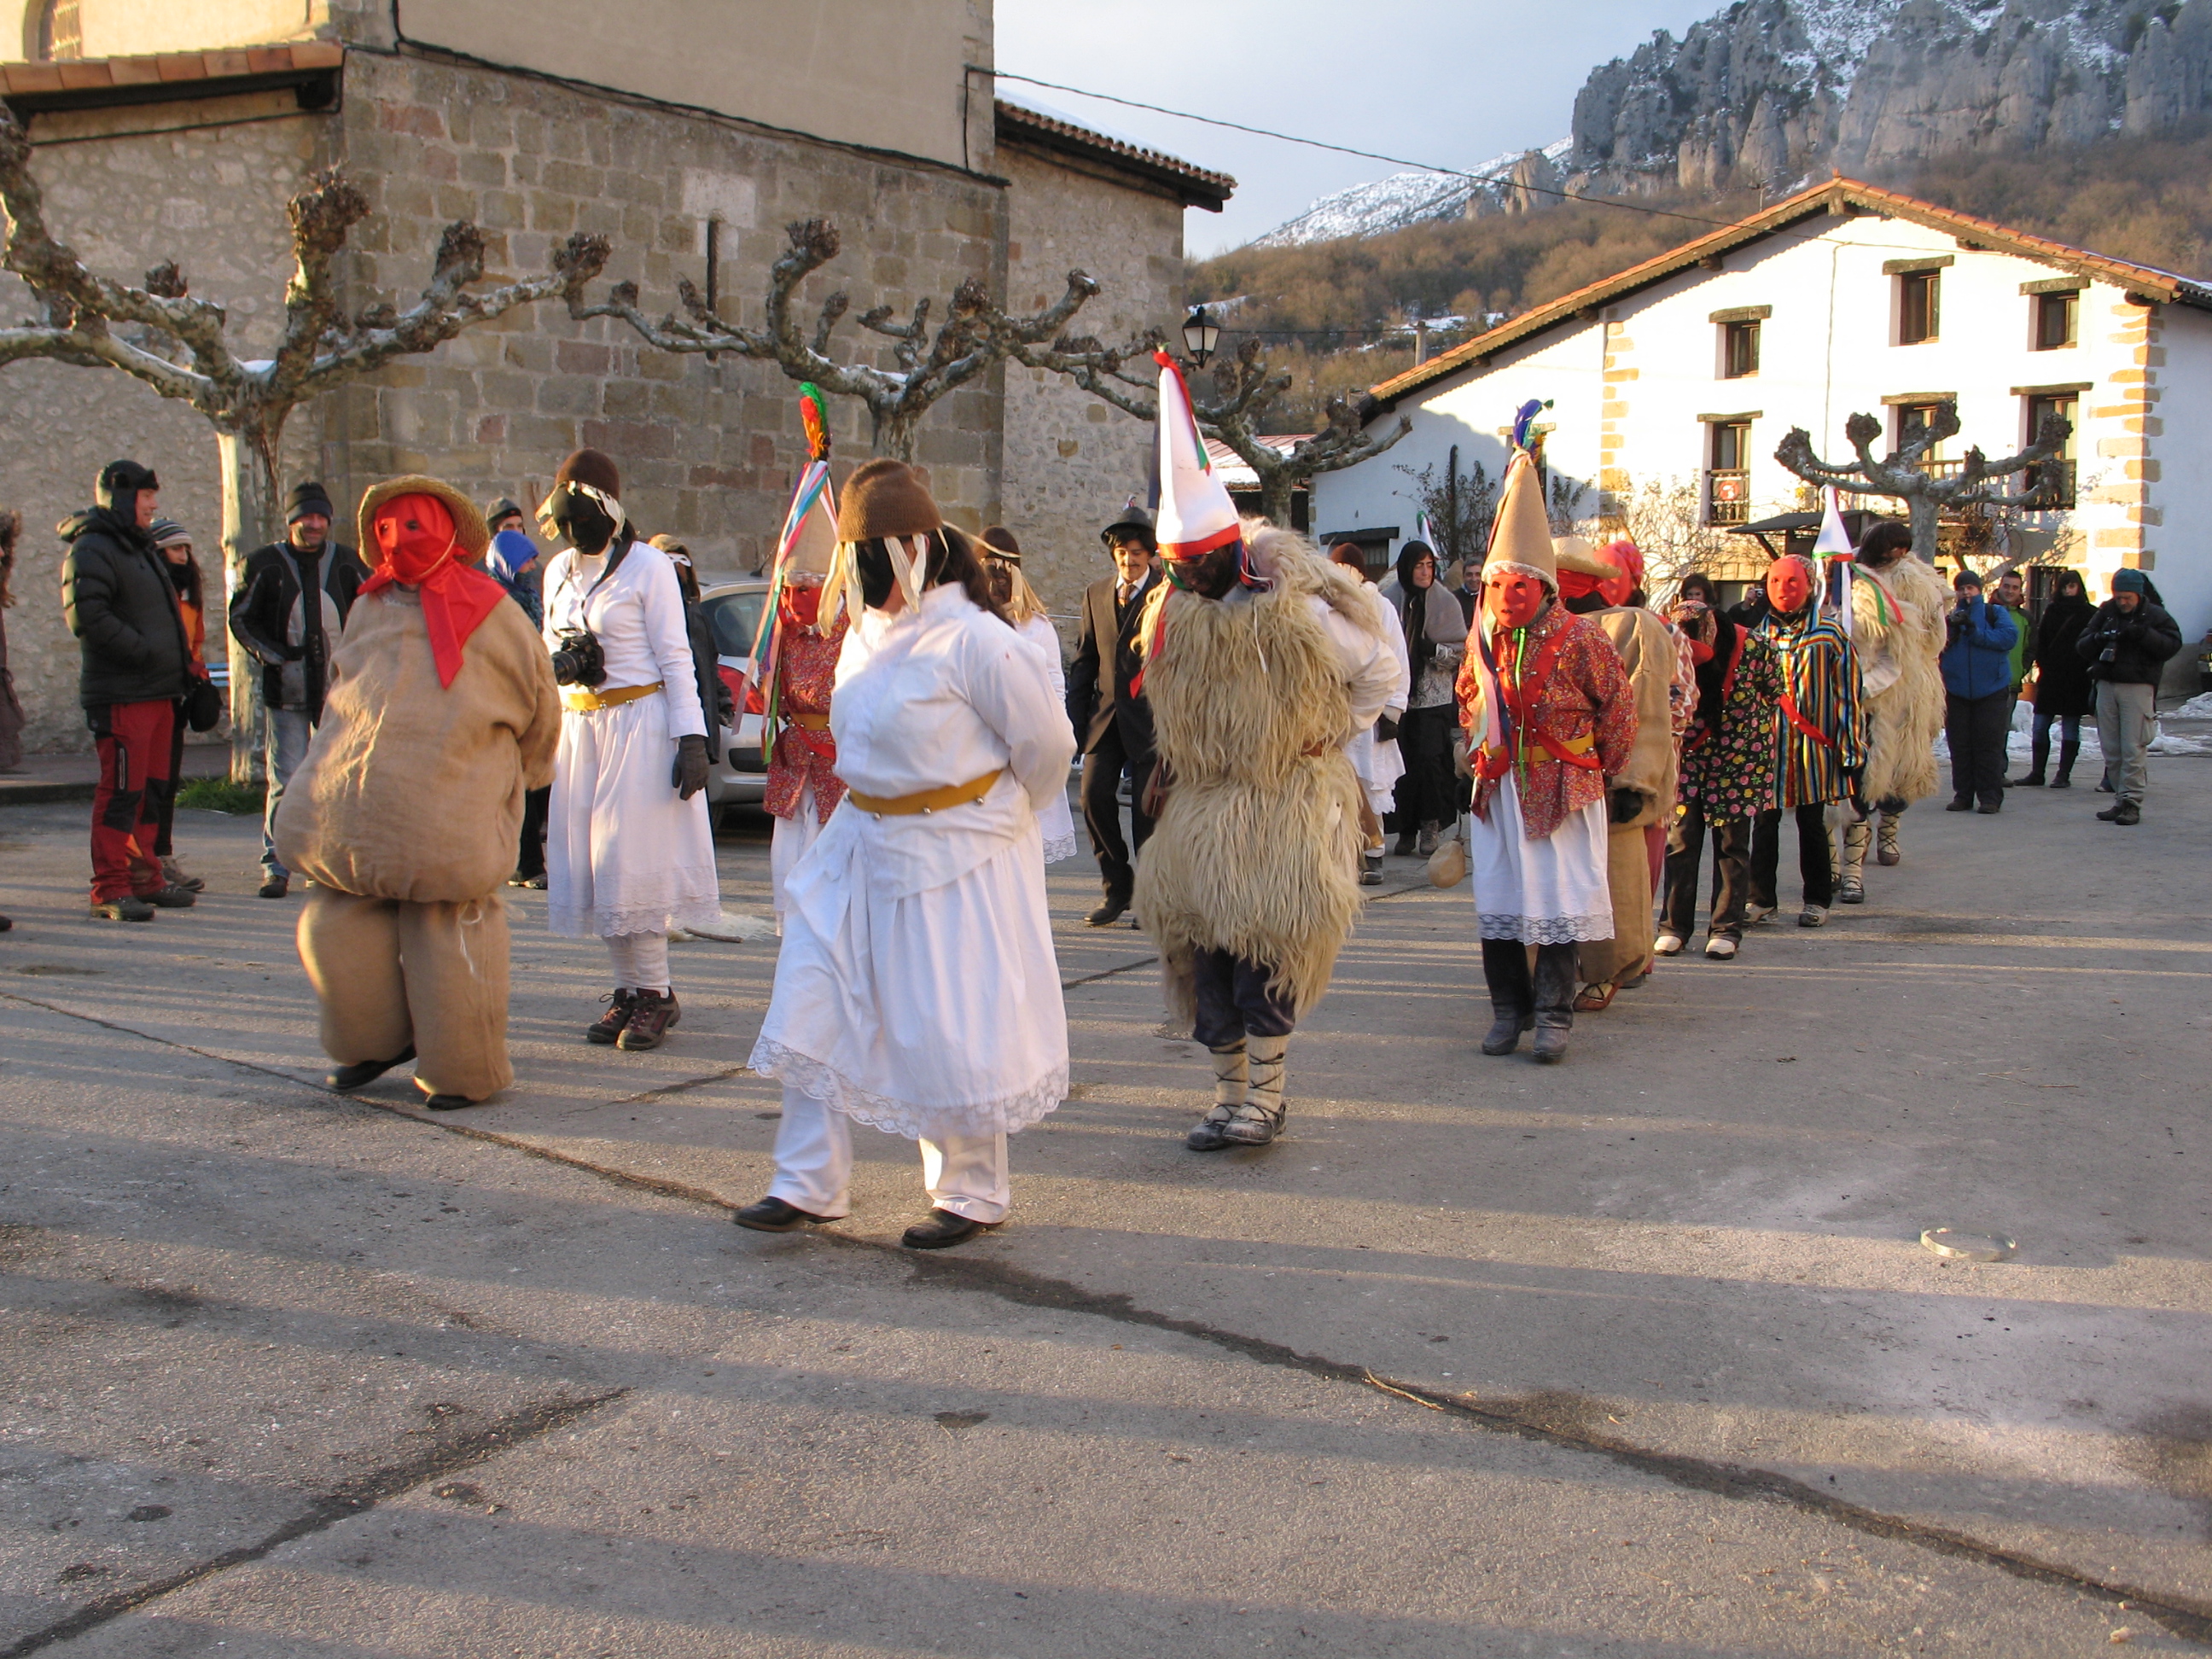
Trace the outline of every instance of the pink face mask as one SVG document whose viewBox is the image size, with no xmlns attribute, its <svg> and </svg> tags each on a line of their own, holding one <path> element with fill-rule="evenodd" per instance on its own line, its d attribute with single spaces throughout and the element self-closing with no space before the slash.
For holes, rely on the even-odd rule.
<svg viewBox="0 0 2212 1659">
<path fill-rule="evenodd" d="M 1768 571 L 1765 586 L 1770 602 L 1778 612 L 1793 615 L 1806 605 L 1811 594 L 1811 582 L 1802 565 L 1794 558 L 1777 560 Z"/>
<path fill-rule="evenodd" d="M 1546 596 L 1545 586 L 1536 578 L 1516 572 L 1501 569 L 1486 580 L 1484 585 L 1489 613 L 1499 626 L 1519 629 L 1532 623 L 1542 608 Z"/>
</svg>

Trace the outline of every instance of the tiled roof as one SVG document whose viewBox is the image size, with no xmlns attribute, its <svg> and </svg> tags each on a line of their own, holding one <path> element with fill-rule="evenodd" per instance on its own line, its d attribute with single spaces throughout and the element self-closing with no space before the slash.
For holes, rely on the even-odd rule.
<svg viewBox="0 0 2212 1659">
<path fill-rule="evenodd" d="M 344 50 L 339 43 L 317 40 L 288 45 L 246 47 L 226 51 L 0 64 L 0 97 L 40 101 L 101 101 L 104 94 L 125 93 L 141 99 L 149 92 L 173 87 L 179 96 L 191 96 L 191 83 L 290 78 L 305 73 L 337 70 L 343 64 Z"/>
<path fill-rule="evenodd" d="M 1815 216 L 1855 211 L 1904 220 L 1952 235 L 1963 245 L 2016 255 L 2115 284 L 2157 300 L 2212 310 L 2212 284 L 2078 248 L 1849 179 L 1838 178 L 1813 187 L 1763 211 L 1539 307 L 1371 389 L 1385 409 L 1413 392 L 1462 370 L 1484 366 L 1496 353 L 1565 323 L 1579 320 L 1604 306 Z"/>
<path fill-rule="evenodd" d="M 994 101 L 999 141 L 1032 143 L 1104 161 L 1168 186 L 1182 197 L 1185 204 L 1218 212 L 1237 185 L 1232 176 L 1200 168 L 1179 158 L 1104 135 L 1060 118 L 1001 99 Z"/>
</svg>

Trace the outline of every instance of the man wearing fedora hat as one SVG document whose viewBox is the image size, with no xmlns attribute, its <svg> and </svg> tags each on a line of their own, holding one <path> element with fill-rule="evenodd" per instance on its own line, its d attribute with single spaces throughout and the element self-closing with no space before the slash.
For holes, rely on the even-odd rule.
<svg viewBox="0 0 2212 1659">
<path fill-rule="evenodd" d="M 530 623 L 496 581 L 476 568 L 490 540 L 481 514 L 460 492 L 434 478 L 409 475 L 377 484 L 357 511 L 361 538 L 378 562 L 361 587 L 344 638 L 332 658 L 321 724 L 276 814 L 274 830 L 283 863 L 313 883 L 298 930 L 301 957 L 322 1005 L 322 1044 L 336 1063 L 328 1086 L 350 1091 L 410 1059 L 432 1110 L 477 1104 L 513 1081 L 505 1042 L 509 934 L 500 890 L 511 867 L 526 791 L 550 782 L 562 713 L 550 664 Z"/>
<path fill-rule="evenodd" d="M 1103 902 L 1085 918 L 1091 926 L 1110 926 L 1129 908 L 1133 880 L 1133 860 L 1152 832 L 1153 821 L 1142 805 L 1156 757 L 1151 711 L 1134 687 L 1142 665 L 1137 641 L 1140 622 L 1160 578 L 1157 567 L 1158 546 L 1151 518 L 1132 500 L 1119 517 L 1103 529 L 1100 537 L 1115 567 L 1115 574 L 1091 584 L 1085 591 L 1074 661 L 1067 672 L 1067 709 L 1082 757 L 1081 794 L 1085 823 L 1103 873 Z M 1122 836 L 1119 790 L 1125 773 L 1131 781 L 1130 835 Z"/>
</svg>

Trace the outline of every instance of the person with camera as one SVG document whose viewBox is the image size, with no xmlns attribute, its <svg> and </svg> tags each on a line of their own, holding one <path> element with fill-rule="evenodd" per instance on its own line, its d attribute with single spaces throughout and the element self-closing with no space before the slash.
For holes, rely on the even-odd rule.
<svg viewBox="0 0 2212 1659">
<path fill-rule="evenodd" d="M 472 502 L 442 481 L 409 475 L 381 482 L 365 493 L 358 512 L 359 538 L 378 562 L 361 586 L 331 669 L 322 720 L 276 817 L 275 833 L 285 864 L 311 883 L 297 937 L 301 958 L 321 1004 L 321 1042 L 335 1066 L 326 1086 L 348 1093 L 410 1060 L 428 1109 L 453 1110 L 481 1103 L 513 1082 L 506 1042 L 510 934 L 501 894 L 528 789 L 548 781 L 561 717 L 555 684 L 537 634 L 497 581 L 476 567 L 491 538 Z"/>
<path fill-rule="evenodd" d="M 2123 825 L 2138 824 L 2148 784 L 2147 748 L 2153 737 L 2157 686 L 2165 663 L 2179 652 L 2183 639 L 2177 622 L 2160 604 L 2148 577 L 2139 569 L 2122 568 L 2112 574 L 2112 597 L 2083 625 L 2075 646 L 2096 684 L 2096 711 L 2100 745 L 2116 798 L 2113 805 L 2096 814 L 2100 820 Z"/>
<path fill-rule="evenodd" d="M 1076 743 L 1043 651 L 1006 624 L 974 544 L 944 521 L 920 472 L 896 459 L 873 459 L 848 478 L 836 514 L 841 541 L 817 616 L 830 629 L 848 604 L 865 605 L 844 637 L 829 716 L 846 795 L 789 876 L 774 988 L 750 1065 L 783 1086 L 769 1192 L 734 1215 L 741 1227 L 782 1233 L 848 1213 L 854 1121 L 918 1141 L 930 1212 L 901 1239 L 910 1249 L 948 1249 L 1003 1222 L 1012 1205 L 1007 1139 L 1058 1108 L 1069 1086 L 1066 1022 L 1046 893 L 1039 812 L 1063 795 Z"/>
<path fill-rule="evenodd" d="M 620 471 L 604 453 L 584 447 L 563 460 L 540 514 L 569 544 L 552 557 L 544 579 L 544 636 L 565 705 L 546 841 L 550 927 L 556 934 L 605 939 L 616 978 L 606 1014 L 586 1029 L 587 1041 L 629 1051 L 654 1049 L 681 1016 L 668 968 L 668 933 L 678 927 L 719 926 L 721 903 L 705 790 L 710 764 L 707 728 L 680 579 L 668 555 L 636 536 L 620 500 Z"/>
<path fill-rule="evenodd" d="M 309 480 L 295 486 L 287 511 L 285 540 L 264 546 L 248 556 L 227 613 L 231 634 L 263 669 L 266 785 L 260 897 L 281 900 L 289 893 L 289 873 L 276 853 L 273 830 L 275 815 L 289 781 L 304 757 L 322 712 L 332 643 L 342 631 L 360 585 L 369 574 L 352 548 L 328 539 L 336 511 L 323 484 Z"/>
<path fill-rule="evenodd" d="M 2080 748 L 2082 716 L 2094 712 L 2094 684 L 2077 647 L 2079 636 L 2096 610 L 2086 597 L 2086 585 L 2076 571 L 2058 571 L 2053 593 L 2036 628 L 2028 660 L 2033 674 L 2032 767 L 2028 775 L 2011 781 L 2019 787 L 2069 788 Z M 2061 730 L 2056 775 L 2048 774 L 2053 725 Z"/>
<path fill-rule="evenodd" d="M 1955 603 L 1946 616 L 1947 642 L 1940 660 L 1947 696 L 1946 736 L 1950 752 L 1954 795 L 1946 810 L 1995 814 L 2002 806 L 2009 714 L 2014 697 L 2013 655 L 2020 628 L 2009 611 L 1984 599 L 1981 577 L 1963 568 L 1954 580 Z"/>
</svg>

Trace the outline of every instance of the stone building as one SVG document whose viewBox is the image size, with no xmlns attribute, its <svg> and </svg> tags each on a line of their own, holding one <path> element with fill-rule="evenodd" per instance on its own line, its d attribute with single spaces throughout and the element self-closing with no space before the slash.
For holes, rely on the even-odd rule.
<svg viewBox="0 0 2212 1659">
<path fill-rule="evenodd" d="M 615 244 L 605 281 L 636 281 L 650 311 L 673 307 L 678 278 L 689 276 L 732 321 L 757 325 L 786 222 L 820 216 L 839 222 L 844 251 L 801 292 L 807 311 L 842 288 L 855 316 L 880 302 L 900 314 L 978 276 L 1018 311 L 1058 296 L 1069 266 L 1089 268 L 1108 288 L 1077 325 L 1107 339 L 1180 319 L 1182 205 L 1219 205 L 1234 181 L 994 100 L 990 0 L 822 0 L 800 9 L 720 0 L 653 0 L 623 9 L 550 0 L 523 11 L 477 0 L 29 0 L 21 19 L 24 61 L 0 65 L 0 94 L 30 131 L 54 228 L 97 270 L 128 279 L 173 257 L 199 295 L 226 306 L 241 356 L 273 344 L 283 315 L 286 201 L 319 167 L 343 167 L 372 204 L 340 266 L 349 306 L 413 299 L 445 223 L 467 217 L 487 233 L 490 283 L 538 271 L 573 230 L 602 232 Z M 557 303 L 518 311 L 300 410 L 285 433 L 283 482 L 319 474 L 343 504 L 391 471 L 428 470 L 479 495 L 535 500 L 568 449 L 592 443 L 617 458 L 637 522 L 686 537 L 711 574 L 756 569 L 770 547 L 803 447 L 793 385 L 773 364 L 658 354 L 614 320 L 575 324 Z M 7 370 L 0 497 L 26 518 L 9 633 L 34 749 L 83 745 L 74 655 L 55 604 L 56 521 L 86 502 L 99 465 L 128 453 L 161 472 L 164 510 L 198 532 L 204 564 L 218 563 L 219 474 L 204 420 L 118 374 L 27 362 Z M 1012 522 L 1038 548 L 1037 583 L 1055 609 L 1072 609 L 1089 568 L 1076 529 L 1142 484 L 1142 427 L 1071 388 L 1000 371 L 940 402 L 921 428 L 918 457 L 959 523 Z M 841 461 L 867 453 L 866 410 L 831 400 Z M 889 343 L 845 322 L 832 354 L 892 363 Z"/>
<path fill-rule="evenodd" d="M 1849 461 L 1845 421 L 1863 410 L 1883 422 L 1877 456 L 1945 404 L 1955 404 L 1963 430 L 1929 457 L 1930 470 L 1956 471 L 1973 446 L 1992 459 L 2019 452 L 2051 412 L 2073 424 L 2067 451 L 2046 469 L 2047 507 L 2002 526 L 2012 552 L 2033 555 L 2033 590 L 2039 594 L 2055 566 L 2080 569 L 2100 598 L 2118 568 L 2149 571 L 2191 641 L 2212 625 L 2212 562 L 2192 533 L 2212 509 L 2212 485 L 2195 456 L 2212 399 L 2212 284 L 2133 264 L 1847 179 L 1836 179 L 1522 315 L 1375 388 L 1376 421 L 1405 415 L 1413 429 L 1389 455 L 1315 480 L 1316 526 L 1329 538 L 1411 525 L 1414 471 L 1444 465 L 1453 447 L 1499 476 L 1514 410 L 1527 398 L 1550 400 L 1545 453 L 1553 476 L 1587 485 L 1579 512 L 1617 528 L 1623 504 L 1656 485 L 1711 536 L 1810 505 L 1798 479 L 1773 458 L 1785 433 L 1802 426 L 1826 461 Z M 1997 526 L 1981 514 L 1942 526 L 1944 556 L 1996 556 Z M 2176 684 L 2194 672 L 2193 647 L 2170 666 Z M 1855 503 L 1894 512 L 1900 505 L 1878 497 Z"/>
</svg>

